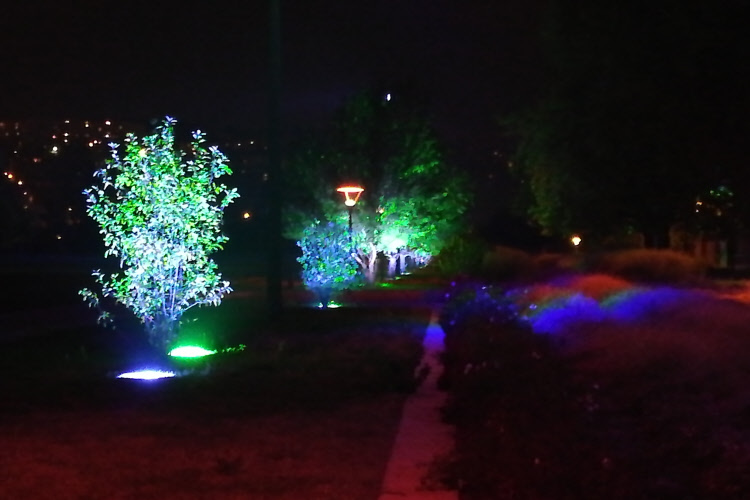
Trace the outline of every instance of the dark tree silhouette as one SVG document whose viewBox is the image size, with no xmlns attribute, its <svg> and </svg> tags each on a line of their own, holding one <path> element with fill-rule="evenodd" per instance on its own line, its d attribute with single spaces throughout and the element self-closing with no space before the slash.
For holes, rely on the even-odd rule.
<svg viewBox="0 0 750 500">
<path fill-rule="evenodd" d="M 563 234 L 581 230 L 601 239 L 623 231 L 637 231 L 646 235 L 647 244 L 664 245 L 669 226 L 691 214 L 697 195 L 718 184 L 720 179 L 742 175 L 744 160 L 740 145 L 750 134 L 746 117 L 750 93 L 743 82 L 750 81 L 748 38 L 745 33 L 748 9 L 743 2 L 680 2 L 667 0 L 656 2 L 553 2 L 544 34 L 549 60 L 545 93 L 536 105 L 511 122 L 520 139 L 515 166 L 528 191 L 528 214 L 549 234 Z"/>
</svg>

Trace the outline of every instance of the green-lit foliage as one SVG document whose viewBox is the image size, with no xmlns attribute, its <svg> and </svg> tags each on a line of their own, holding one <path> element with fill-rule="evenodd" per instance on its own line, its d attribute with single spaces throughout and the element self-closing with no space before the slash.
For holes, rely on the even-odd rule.
<svg viewBox="0 0 750 500">
<path fill-rule="evenodd" d="M 290 160 L 288 167 L 293 170 L 285 177 L 290 184 L 285 192 L 295 193 L 286 208 L 286 233 L 296 238 L 312 219 L 342 221 L 348 216 L 341 197 L 335 190 L 339 184 L 353 182 L 361 185 L 365 190 L 353 211 L 353 225 L 360 242 L 357 246 L 356 258 L 369 280 L 373 280 L 378 254 L 394 259 L 406 255 L 422 258 L 438 253 L 444 241 L 461 227 L 463 216 L 470 200 L 466 177 L 445 163 L 435 136 L 423 113 L 406 98 L 397 94 L 389 102 L 376 93 L 364 93 L 347 102 L 329 128 Z"/>
<path fill-rule="evenodd" d="M 483 240 L 472 234 L 457 234 L 448 239 L 440 252 L 430 265 L 442 275 L 446 277 L 453 277 L 460 274 L 464 274 L 472 276 L 481 274 L 483 259 L 488 250 L 488 246 Z"/>
<path fill-rule="evenodd" d="M 353 284 L 357 274 L 357 264 L 351 256 L 354 243 L 346 225 L 341 223 L 333 222 L 323 223 L 316 221 L 305 229 L 302 237 L 297 243 L 303 254 L 297 259 L 302 265 L 302 277 L 304 285 L 317 294 L 323 307 L 327 307 L 333 293 L 349 288 Z"/>
<path fill-rule="evenodd" d="M 200 131 L 194 132 L 189 154 L 175 149 L 174 120 L 168 117 L 154 134 L 140 139 L 131 133 L 127 137 L 124 157 L 120 158 L 117 144 L 110 144 L 112 151 L 106 167 L 96 172 L 98 183 L 85 191 L 89 215 L 98 223 L 106 248 L 105 256 L 118 258 L 122 272 L 106 275 L 98 271 L 93 273 L 104 297 L 111 297 L 128 308 L 144 323 L 152 345 L 166 350 L 177 337 L 180 318 L 185 311 L 197 305 L 218 305 L 225 294 L 231 291 L 228 281 L 224 281 L 209 255 L 222 248 L 228 238 L 221 233 L 223 210 L 239 195 L 235 190 L 216 182 L 217 178 L 231 173 L 226 157 L 215 147 L 204 148 L 204 137 Z M 85 288 L 80 293 L 90 305 L 99 306 L 99 295 Z"/>
</svg>

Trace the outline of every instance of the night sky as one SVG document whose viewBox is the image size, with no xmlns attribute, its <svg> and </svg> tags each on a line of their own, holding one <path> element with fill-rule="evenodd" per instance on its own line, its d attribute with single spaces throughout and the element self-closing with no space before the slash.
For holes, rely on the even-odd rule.
<svg viewBox="0 0 750 500">
<path fill-rule="evenodd" d="M 3 51 L 0 55 L 0 117 L 14 119 L 34 118 L 116 118 L 141 121 L 169 114 L 202 127 L 234 128 L 245 131 L 262 129 L 266 121 L 268 78 L 268 0 L 248 0 L 241 2 L 206 2 L 190 8 L 186 2 L 13 2 L 4 7 L 0 30 Z M 538 1 L 381 0 L 376 2 L 355 2 L 342 0 L 282 1 L 283 124 L 290 129 L 323 119 L 351 93 L 376 85 L 409 86 L 424 95 L 439 127 L 458 141 L 494 127 L 495 115 L 514 108 L 528 95 L 536 66 Z"/>
</svg>

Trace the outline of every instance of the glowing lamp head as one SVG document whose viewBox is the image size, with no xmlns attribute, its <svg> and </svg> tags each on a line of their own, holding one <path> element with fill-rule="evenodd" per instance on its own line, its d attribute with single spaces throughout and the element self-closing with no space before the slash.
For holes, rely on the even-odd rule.
<svg viewBox="0 0 750 500">
<path fill-rule="evenodd" d="M 356 186 L 344 186 L 337 188 L 337 192 L 343 193 L 345 197 L 345 201 L 344 202 L 347 207 L 353 207 L 357 202 L 361 194 L 364 190 L 362 187 Z"/>
<path fill-rule="evenodd" d="M 576 247 L 578 247 L 582 241 L 582 238 L 578 235 L 573 235 L 570 239 L 571 243 Z"/>
</svg>

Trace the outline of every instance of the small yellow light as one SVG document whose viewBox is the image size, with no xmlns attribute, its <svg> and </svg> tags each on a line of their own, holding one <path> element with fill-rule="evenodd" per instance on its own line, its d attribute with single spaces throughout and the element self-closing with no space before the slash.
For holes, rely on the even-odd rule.
<svg viewBox="0 0 750 500">
<path fill-rule="evenodd" d="M 578 235 L 573 235 L 570 240 L 572 244 L 576 247 L 578 247 L 582 241 L 582 238 Z"/>
<path fill-rule="evenodd" d="M 244 212 L 243 215 L 243 219 L 250 219 L 252 216 L 253 215 L 249 212 Z"/>
</svg>

